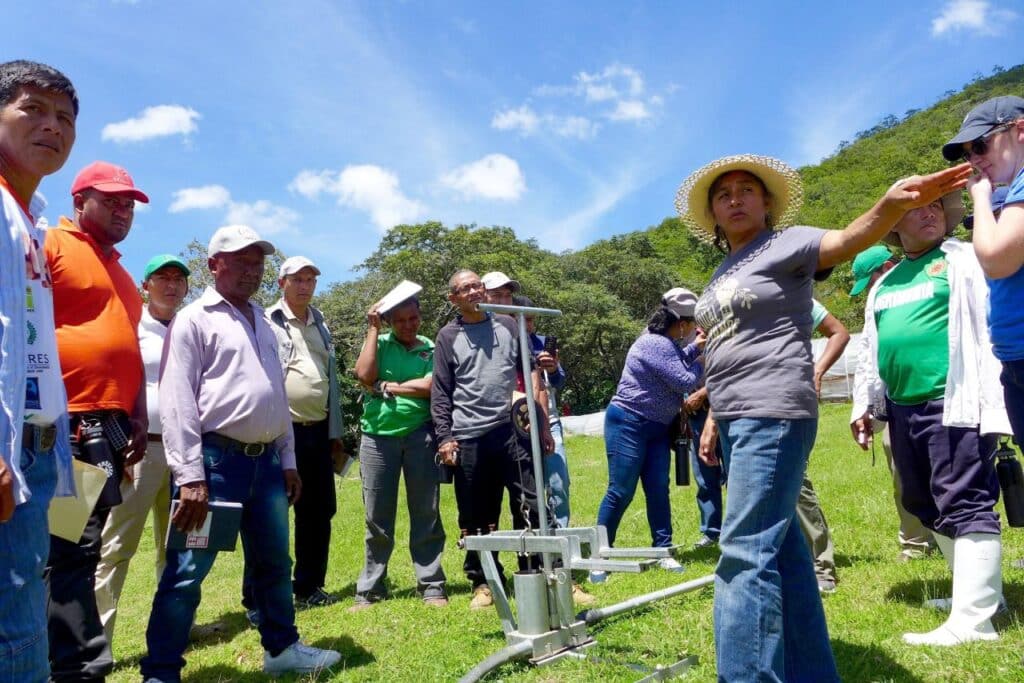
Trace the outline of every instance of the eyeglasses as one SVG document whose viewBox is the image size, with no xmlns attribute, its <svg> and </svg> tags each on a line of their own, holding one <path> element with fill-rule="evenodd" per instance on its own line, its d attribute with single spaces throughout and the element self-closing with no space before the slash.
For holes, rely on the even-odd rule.
<svg viewBox="0 0 1024 683">
<path fill-rule="evenodd" d="M 965 148 L 962 154 L 962 160 L 968 160 L 972 154 L 978 156 L 984 156 L 989 152 L 991 139 L 998 134 L 1008 129 L 1014 125 L 1013 121 L 999 126 L 988 133 L 965 144 Z"/>
<path fill-rule="evenodd" d="M 485 289 L 484 284 L 479 281 L 465 284 L 459 287 L 453 288 L 453 291 L 457 294 L 462 295 L 467 294 L 473 291 L 481 291 Z"/>
</svg>

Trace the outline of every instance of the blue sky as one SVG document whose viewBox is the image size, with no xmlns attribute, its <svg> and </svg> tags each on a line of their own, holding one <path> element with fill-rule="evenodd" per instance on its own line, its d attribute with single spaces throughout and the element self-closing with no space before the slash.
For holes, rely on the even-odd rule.
<svg viewBox="0 0 1024 683">
<path fill-rule="evenodd" d="M 77 170 L 97 158 L 124 165 L 151 199 L 121 247 L 126 267 L 138 277 L 148 257 L 163 251 L 179 252 L 194 237 L 205 243 L 219 225 L 249 223 L 290 255 L 307 254 L 324 270 L 320 285 L 348 278 L 393 223 L 432 220 L 507 226 L 553 250 L 576 249 L 608 236 L 656 224 L 673 213 L 673 193 L 687 173 L 718 156 L 746 151 L 774 155 L 796 165 L 814 163 L 884 116 L 926 106 L 996 65 L 1019 64 L 1024 11 L 1018 0 L 938 0 L 826 3 L 797 2 L 389 2 L 164 0 L 37 0 L 4 3 L 4 39 L 0 59 L 31 58 L 60 67 L 75 83 L 82 103 L 77 142 L 67 166 L 40 186 L 50 202 L 50 222 L 70 208 L 68 189 Z"/>
</svg>

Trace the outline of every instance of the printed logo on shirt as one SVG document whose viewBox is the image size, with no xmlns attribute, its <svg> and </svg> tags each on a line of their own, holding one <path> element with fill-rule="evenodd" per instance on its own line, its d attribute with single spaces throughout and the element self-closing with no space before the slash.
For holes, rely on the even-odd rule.
<svg viewBox="0 0 1024 683">
<path fill-rule="evenodd" d="M 42 410 L 41 397 L 39 383 L 39 379 L 35 377 L 28 377 L 26 380 L 26 385 L 25 408 L 28 410 Z"/>
<path fill-rule="evenodd" d="M 906 289 L 884 293 L 877 296 L 875 300 L 875 313 L 900 306 L 927 300 L 935 296 L 935 287 L 933 282 L 929 281 Z"/>
<path fill-rule="evenodd" d="M 31 281 L 42 280 L 42 286 L 48 288 L 52 287 L 52 283 L 44 252 L 37 240 L 26 233 L 22 233 L 25 252 L 26 279 Z M 27 296 L 26 304 L 32 309 L 33 303 L 30 296 Z"/>
<path fill-rule="evenodd" d="M 38 336 L 36 328 L 31 321 L 26 321 L 27 327 L 27 333 L 26 340 L 28 345 L 34 345 L 36 341 Z"/>
<path fill-rule="evenodd" d="M 28 353 L 26 371 L 31 374 L 38 374 L 46 371 L 50 369 L 51 363 L 48 353 Z"/>
<path fill-rule="evenodd" d="M 30 313 L 35 311 L 34 304 L 34 298 L 33 291 L 31 286 L 26 286 L 26 311 Z"/>
<path fill-rule="evenodd" d="M 698 323 L 707 330 L 707 338 L 708 344 L 714 346 L 731 338 L 736 332 L 739 322 L 736 317 L 736 308 L 751 309 L 757 297 L 749 288 L 739 287 L 739 282 L 734 276 L 724 280 L 714 291 L 714 300 L 702 298 L 699 302 L 695 314 Z M 713 307 L 716 303 L 719 310 L 716 317 Z"/>
<path fill-rule="evenodd" d="M 937 277 L 946 271 L 948 266 L 947 261 L 943 258 L 935 261 L 928 265 L 925 273 L 931 277 Z"/>
</svg>

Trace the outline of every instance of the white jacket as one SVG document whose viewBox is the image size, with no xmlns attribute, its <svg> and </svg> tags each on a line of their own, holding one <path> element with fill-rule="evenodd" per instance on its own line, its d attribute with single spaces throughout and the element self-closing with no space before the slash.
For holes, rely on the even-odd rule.
<svg viewBox="0 0 1024 683">
<path fill-rule="evenodd" d="M 1008 434 L 1012 432 L 1005 410 L 1002 387 L 999 378 L 1002 364 L 993 356 L 986 318 L 988 303 L 988 288 L 972 246 L 955 239 L 949 239 L 941 245 L 948 264 L 947 274 L 950 290 L 948 334 L 949 366 L 944 397 L 943 424 L 948 427 L 979 428 L 982 434 Z M 858 352 L 858 363 L 854 383 L 851 422 L 868 412 L 877 418 L 885 415 L 885 386 L 877 371 L 878 342 L 874 311 L 875 296 L 880 283 L 888 276 L 886 272 L 869 291 L 865 308 L 865 320 Z"/>
</svg>

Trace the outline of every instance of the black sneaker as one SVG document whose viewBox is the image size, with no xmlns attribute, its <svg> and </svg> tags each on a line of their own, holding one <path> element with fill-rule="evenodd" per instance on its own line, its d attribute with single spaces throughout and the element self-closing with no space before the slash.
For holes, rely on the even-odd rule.
<svg viewBox="0 0 1024 683">
<path fill-rule="evenodd" d="M 339 599 L 327 593 L 322 589 L 318 588 L 311 594 L 305 597 L 295 596 L 295 605 L 299 608 L 308 608 L 332 605 L 338 602 Z"/>
</svg>

